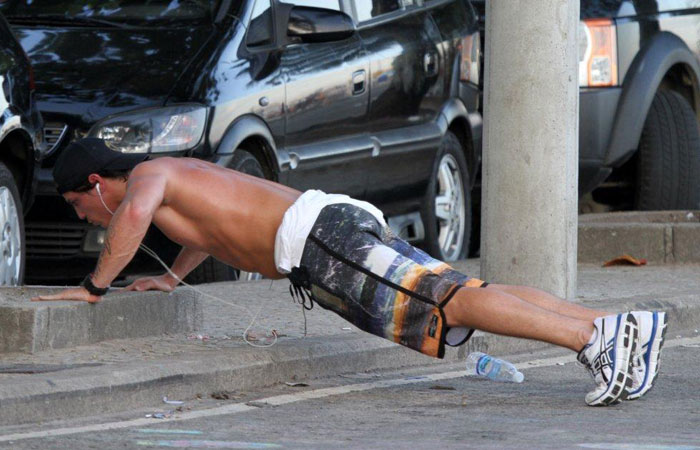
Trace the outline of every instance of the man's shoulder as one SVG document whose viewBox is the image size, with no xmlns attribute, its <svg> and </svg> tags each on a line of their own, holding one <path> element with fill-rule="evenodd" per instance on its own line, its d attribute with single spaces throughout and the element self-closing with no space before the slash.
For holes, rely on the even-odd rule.
<svg viewBox="0 0 700 450">
<path fill-rule="evenodd" d="M 132 175 L 147 175 L 156 173 L 161 174 L 165 174 L 177 166 L 178 158 L 168 157 L 158 157 L 160 158 L 150 159 L 140 163 L 132 169 Z"/>
</svg>

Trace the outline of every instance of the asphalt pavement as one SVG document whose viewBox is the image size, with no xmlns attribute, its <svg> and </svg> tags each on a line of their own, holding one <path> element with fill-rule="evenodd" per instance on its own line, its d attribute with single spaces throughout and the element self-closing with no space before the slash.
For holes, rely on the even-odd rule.
<svg viewBox="0 0 700 450">
<path fill-rule="evenodd" d="M 0 386 L 0 425 L 27 424 L 121 411 L 162 402 L 162 398 L 189 400 L 231 395 L 281 383 L 293 383 L 341 374 L 426 365 L 440 366 L 463 361 L 468 352 L 479 350 L 501 356 L 526 352 L 535 353 L 553 348 L 542 343 L 478 333 L 465 346 L 449 351 L 444 361 L 435 360 L 360 331 L 339 317 L 318 307 L 306 312 L 289 296 L 288 281 L 260 281 L 235 283 L 219 283 L 201 286 L 198 294 L 203 316 L 198 330 L 157 336 L 109 340 L 89 345 L 24 353 L 6 353 L 1 355 Z M 605 310 L 662 309 L 669 313 L 669 336 L 694 336 L 700 327 L 700 265 L 665 265 L 603 268 L 598 265 L 579 265 L 578 302 Z M 473 276 L 479 276 L 479 260 L 469 260 L 456 263 L 457 268 Z M 145 296 L 141 293 L 118 293 L 105 296 L 104 303 L 122 301 L 124 296 Z M 193 295 L 186 286 L 177 290 Z"/>
<path fill-rule="evenodd" d="M 413 367 L 400 369 L 354 373 L 233 393 L 225 398 L 189 399 L 173 413 L 169 413 L 175 406 L 159 403 L 109 416 L 92 416 L 47 424 L 0 428 L 0 448 L 22 449 L 181 448 L 397 449 L 433 448 L 450 449 L 477 448 L 508 449 L 512 448 L 685 450 L 700 449 L 700 412 L 697 407 L 699 386 L 695 370 L 700 363 L 700 337 L 669 338 L 662 354 L 661 371 L 653 389 L 640 399 L 605 408 L 586 407 L 583 396 L 594 385 L 587 372 L 575 362 L 574 355 L 561 349 L 507 356 L 526 375 L 523 384 L 498 383 L 465 374 L 460 363 Z M 164 420 L 144 417 L 159 413 L 169 415 Z"/>
</svg>

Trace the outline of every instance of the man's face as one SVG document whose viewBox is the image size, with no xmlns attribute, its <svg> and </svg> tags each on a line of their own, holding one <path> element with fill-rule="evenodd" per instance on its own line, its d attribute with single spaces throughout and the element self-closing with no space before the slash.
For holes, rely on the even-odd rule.
<svg viewBox="0 0 700 450">
<path fill-rule="evenodd" d="M 80 219 L 85 220 L 92 224 L 107 228 L 112 216 L 106 209 L 98 197 L 95 187 L 86 192 L 68 192 L 63 195 L 64 199 L 72 206 Z"/>
</svg>

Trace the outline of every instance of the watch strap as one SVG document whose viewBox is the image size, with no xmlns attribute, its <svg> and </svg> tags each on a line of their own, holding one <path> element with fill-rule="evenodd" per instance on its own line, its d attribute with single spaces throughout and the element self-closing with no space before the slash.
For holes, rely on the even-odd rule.
<svg viewBox="0 0 700 450">
<path fill-rule="evenodd" d="M 101 288 L 94 285 L 92 281 L 92 274 L 88 274 L 85 278 L 81 284 L 81 286 L 85 288 L 90 294 L 97 296 L 103 296 L 109 291 L 109 287 Z"/>
</svg>

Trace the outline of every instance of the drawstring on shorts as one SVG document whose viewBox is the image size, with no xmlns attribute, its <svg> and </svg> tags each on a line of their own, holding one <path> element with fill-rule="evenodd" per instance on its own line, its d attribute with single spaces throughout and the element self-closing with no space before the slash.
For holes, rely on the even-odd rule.
<svg viewBox="0 0 700 450">
<path fill-rule="evenodd" d="M 313 295 L 311 291 L 311 286 L 308 271 L 305 267 L 295 267 L 287 276 L 291 283 L 289 287 L 290 294 L 295 302 L 302 305 L 305 310 L 312 310 L 314 305 L 313 300 Z"/>
</svg>

